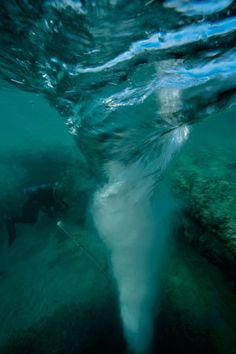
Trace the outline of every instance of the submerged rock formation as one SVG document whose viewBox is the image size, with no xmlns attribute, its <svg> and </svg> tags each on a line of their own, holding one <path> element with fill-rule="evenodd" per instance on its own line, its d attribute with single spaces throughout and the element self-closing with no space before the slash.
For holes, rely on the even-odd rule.
<svg viewBox="0 0 236 354">
<path fill-rule="evenodd" d="M 185 200 L 185 215 L 182 231 L 184 235 L 193 246 L 214 263 L 236 284 L 236 276 L 235 272 L 236 262 L 236 211 L 235 207 L 236 199 L 236 183 L 235 176 L 236 168 L 235 151 L 222 151 L 220 149 L 213 151 L 209 151 L 201 150 L 196 153 L 183 156 L 178 162 L 175 167 L 175 171 L 172 177 L 174 192 Z"/>
</svg>

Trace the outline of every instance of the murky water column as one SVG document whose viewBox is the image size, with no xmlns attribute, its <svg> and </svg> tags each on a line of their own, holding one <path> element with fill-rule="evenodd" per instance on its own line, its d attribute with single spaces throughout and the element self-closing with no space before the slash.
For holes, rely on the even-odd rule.
<svg viewBox="0 0 236 354">
<path fill-rule="evenodd" d="M 95 223 L 100 234 L 110 250 L 113 269 L 119 292 L 120 310 L 125 332 L 129 346 L 136 353 L 147 353 L 151 342 L 153 327 L 153 314 L 158 302 L 158 286 L 169 238 L 176 213 L 177 206 L 165 184 L 161 182 L 155 190 L 153 190 L 154 181 L 152 176 L 143 177 L 144 166 L 139 162 L 126 167 L 115 161 L 110 161 L 106 168 L 109 180 L 106 186 L 96 192 L 94 200 L 93 212 Z M 173 153 L 183 141 L 185 132 L 183 130 L 174 132 L 167 139 L 165 154 L 158 161 L 166 165 Z"/>
</svg>

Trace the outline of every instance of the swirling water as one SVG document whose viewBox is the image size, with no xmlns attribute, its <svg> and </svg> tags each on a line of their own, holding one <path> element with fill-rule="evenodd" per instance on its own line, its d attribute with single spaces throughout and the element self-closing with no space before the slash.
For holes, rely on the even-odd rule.
<svg viewBox="0 0 236 354">
<path fill-rule="evenodd" d="M 161 271 L 161 258 L 167 246 L 168 236 L 171 232 L 170 219 L 174 221 L 178 206 L 163 183 L 164 173 L 172 157 L 188 137 L 192 125 L 200 120 L 224 110 L 235 108 L 236 69 L 235 44 L 236 29 L 235 2 L 230 0 L 212 1 L 163 1 L 83 0 L 58 0 L 30 1 L 2 0 L 0 12 L 0 70 L 2 87 L 14 85 L 17 89 L 43 94 L 59 112 L 81 151 L 97 177 L 98 185 L 92 208 L 95 224 L 101 236 L 111 250 L 111 257 L 120 297 L 121 314 L 128 342 L 135 352 L 145 352 L 149 346 L 152 330 L 152 308 L 158 293 L 157 279 Z"/>
</svg>

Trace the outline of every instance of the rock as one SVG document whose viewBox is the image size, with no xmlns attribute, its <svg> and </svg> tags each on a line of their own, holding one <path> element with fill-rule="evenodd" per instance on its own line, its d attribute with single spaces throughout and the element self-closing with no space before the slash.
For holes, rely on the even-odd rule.
<svg viewBox="0 0 236 354">
<path fill-rule="evenodd" d="M 236 273 L 235 275 L 236 260 L 236 181 L 235 177 L 236 169 L 235 157 L 234 152 L 221 154 L 217 151 L 209 153 L 199 151 L 196 157 L 196 151 L 194 154 L 181 158 L 175 166 L 172 178 L 172 185 L 174 193 L 185 200 L 185 206 L 183 227 L 182 231 L 186 239 L 196 248 L 209 259 L 216 264 L 236 283 Z"/>
</svg>

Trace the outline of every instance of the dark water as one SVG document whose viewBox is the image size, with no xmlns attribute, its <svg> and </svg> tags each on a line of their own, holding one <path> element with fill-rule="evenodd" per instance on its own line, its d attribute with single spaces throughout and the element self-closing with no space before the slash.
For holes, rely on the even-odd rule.
<svg viewBox="0 0 236 354">
<path fill-rule="evenodd" d="M 20 212 L 24 187 L 62 179 L 67 184 L 70 213 L 59 223 L 42 216 L 35 227 L 19 226 L 17 239 L 13 247 L 8 248 L 6 231 L 1 229 L 0 304 L 1 331 L 0 346 L 5 353 L 122 353 L 128 351 L 136 353 L 200 353 L 234 353 L 236 323 L 235 274 L 236 197 L 235 174 L 235 99 L 236 77 L 235 44 L 236 27 L 235 2 L 230 0 L 212 1 L 177 1 L 67 0 L 29 1 L 2 0 L 0 11 L 0 82 L 1 94 L 0 167 L 1 215 Z"/>
</svg>

